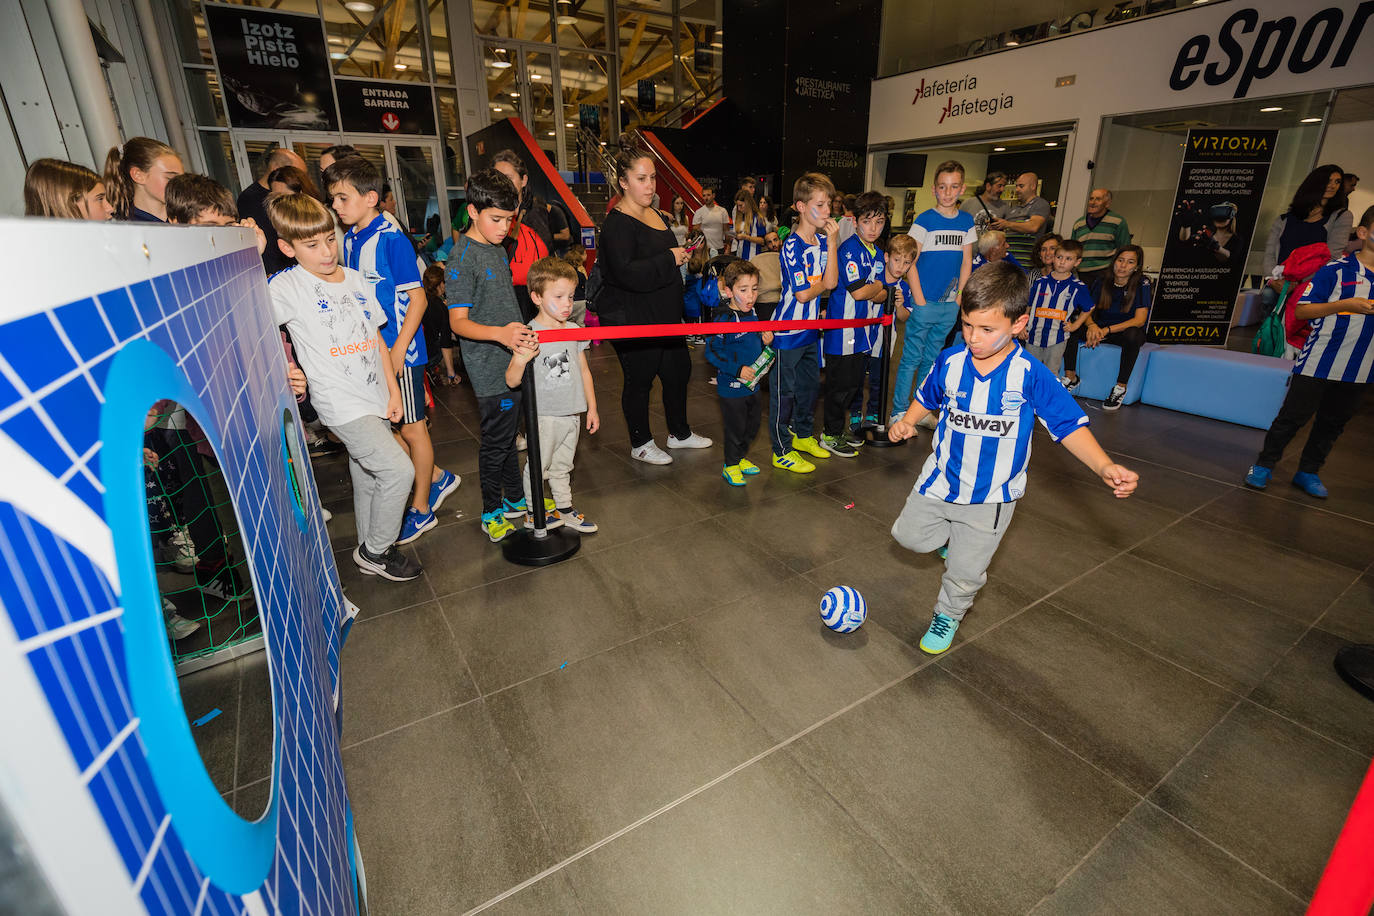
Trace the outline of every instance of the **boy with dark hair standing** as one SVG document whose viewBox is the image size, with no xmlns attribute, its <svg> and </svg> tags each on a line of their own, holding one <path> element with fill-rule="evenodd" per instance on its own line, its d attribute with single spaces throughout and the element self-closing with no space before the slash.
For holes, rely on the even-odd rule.
<svg viewBox="0 0 1374 916">
<path fill-rule="evenodd" d="M 793 200 L 799 216 L 796 228 L 785 240 L 780 258 L 783 294 L 772 320 L 818 320 L 821 300 L 837 286 L 838 226 L 830 216 L 830 201 L 835 189 L 827 176 L 814 172 L 804 174 L 794 185 Z M 773 345 L 778 352 L 769 399 L 769 431 L 775 468 L 809 474 L 816 466 L 800 455 L 801 451 L 818 458 L 830 457 L 814 438 L 814 403 L 819 383 L 818 330 L 800 330 L 775 333 Z"/>
<path fill-rule="evenodd" d="M 1314 498 L 1326 499 L 1329 491 L 1317 475 L 1346 424 L 1355 413 L 1374 372 L 1374 274 L 1374 206 L 1365 210 L 1354 233 L 1361 249 L 1321 268 L 1313 277 L 1295 309 L 1295 318 L 1312 321 L 1310 333 L 1295 366 L 1287 395 L 1266 436 L 1261 452 L 1244 477 L 1247 487 L 1265 489 L 1284 450 L 1309 418 L 1315 417 L 1292 484 Z"/>
<path fill-rule="evenodd" d="M 887 297 L 885 255 L 874 246 L 886 222 L 886 203 L 881 194 L 871 191 L 853 199 L 855 232 L 840 244 L 838 250 L 841 285 L 827 300 L 826 315 L 827 319 L 850 320 L 874 317 L 874 308 L 880 310 Z M 836 457 L 853 458 L 864 440 L 849 430 L 846 423 L 851 402 L 859 393 L 864 381 L 870 353 L 874 348 L 879 325 L 826 330 L 823 335 L 826 375 L 824 402 L 824 428 L 820 443 L 823 449 Z"/>
<path fill-rule="evenodd" d="M 965 346 L 943 350 L 904 414 L 894 419 L 888 435 L 893 442 L 912 437 L 917 422 L 930 413 L 940 412 L 932 452 L 891 531 L 896 541 L 920 554 L 947 547 L 946 567 L 931 623 L 919 646 L 924 652 L 937 655 L 949 648 L 959 624 L 986 580 L 986 570 L 1012 518 L 1016 502 L 1024 494 L 1035 419 L 1041 420 L 1050 434 L 1124 499 L 1136 489 L 1139 475 L 1110 460 L 1088 428 L 1088 419 L 1078 404 L 1043 364 L 1029 356 L 1016 340 L 1028 322 L 1028 278 L 1012 265 L 997 263 L 984 266 L 968 282 L 959 311 Z"/>
<path fill-rule="evenodd" d="M 490 167 L 471 175 L 465 189 L 470 227 L 448 257 L 445 290 L 451 329 L 460 339 L 461 355 L 476 397 L 480 415 L 479 478 L 483 505 L 481 525 L 494 544 L 515 531 L 509 518 L 523 518 L 527 510 L 515 441 L 520 423 L 521 391 L 506 384 L 506 373 L 513 352 L 522 347 L 538 350 L 538 335 L 522 322 L 506 254 L 501 246 L 516 215 L 520 197 L 513 183 L 502 173 Z"/>
<path fill-rule="evenodd" d="M 751 331 L 750 325 L 757 322 L 754 309 L 758 295 L 760 276 L 758 268 L 749 261 L 737 260 L 726 265 L 717 281 L 722 303 L 727 307 L 717 310 L 714 321 L 733 323 L 735 332 L 714 334 L 707 339 L 706 360 L 717 369 L 716 386 L 723 422 L 724 463 L 721 475 L 730 486 L 745 486 L 745 477 L 760 474 L 759 468 L 747 459 L 747 453 L 759 428 L 761 417 L 755 365 L 765 346 L 773 342 L 773 333 Z"/>
<path fill-rule="evenodd" d="M 1086 322 L 1095 304 L 1086 286 L 1074 273 L 1083 256 L 1083 244 L 1073 238 L 1061 241 L 1056 251 L 1051 271 L 1035 279 L 1030 292 L 1030 319 L 1026 330 L 1027 340 L 1026 349 L 1046 366 L 1055 377 L 1059 378 L 1069 335 Z"/>
<path fill-rule="evenodd" d="M 415 468 L 415 484 L 410 505 L 405 514 L 397 544 L 410 543 L 438 524 L 435 512 L 460 483 L 458 476 L 436 466 L 426 419 L 424 372 L 428 360 L 423 333 L 419 333 L 427 303 L 413 247 L 402 231 L 389 222 L 379 209 L 383 181 L 375 166 L 359 156 L 347 156 L 334 162 L 324 173 L 325 186 L 342 224 L 350 228 L 345 237 L 346 266 L 359 271 L 369 284 L 387 319 L 381 331 L 391 351 L 391 364 L 397 369 L 403 405 L 399 434 Z"/>
</svg>

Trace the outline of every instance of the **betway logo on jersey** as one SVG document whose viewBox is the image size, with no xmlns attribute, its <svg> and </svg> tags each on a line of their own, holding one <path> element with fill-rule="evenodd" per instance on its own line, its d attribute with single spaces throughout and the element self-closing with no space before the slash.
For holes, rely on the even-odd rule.
<svg viewBox="0 0 1374 916">
<path fill-rule="evenodd" d="M 927 83 L 923 76 L 911 104 L 915 105 L 923 99 L 944 95 L 948 97 L 941 111 L 938 123 L 942 124 L 948 118 L 955 118 L 975 114 L 984 114 L 991 116 L 1014 105 L 1013 96 L 1006 94 L 995 94 L 987 97 L 955 99 L 953 94 L 976 89 L 977 81 L 976 76 L 968 75 L 960 79 L 938 80 Z"/>
<path fill-rule="evenodd" d="M 986 437 L 1008 438 L 1014 434 L 1018 420 L 1016 416 L 1009 416 L 978 414 L 947 407 L 944 412 L 944 422 L 954 430 L 970 435 Z"/>
</svg>

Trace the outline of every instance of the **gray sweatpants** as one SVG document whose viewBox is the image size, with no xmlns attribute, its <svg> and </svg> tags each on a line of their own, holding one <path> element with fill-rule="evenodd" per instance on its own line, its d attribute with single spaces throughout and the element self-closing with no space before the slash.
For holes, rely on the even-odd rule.
<svg viewBox="0 0 1374 916">
<path fill-rule="evenodd" d="M 1068 341 L 1066 340 L 1048 347 L 1042 347 L 1028 344 L 1024 347 L 1029 353 L 1038 359 L 1058 378 L 1061 374 L 1062 364 Z"/>
<path fill-rule="evenodd" d="M 1015 508 L 1015 502 L 1004 503 L 960 505 L 921 495 L 914 486 L 904 507 L 892 529 L 892 536 L 903 546 L 917 553 L 929 553 L 948 543 L 948 556 L 935 611 L 958 621 L 962 619 L 987 579 L 986 570 L 1008 526 Z"/>
<path fill-rule="evenodd" d="M 581 415 L 565 416 L 539 416 L 538 421 L 540 456 L 543 469 L 542 477 L 548 481 L 546 496 L 553 498 L 556 507 L 564 509 L 572 507 L 570 479 L 580 432 Z M 532 505 L 529 463 L 526 460 L 524 470 L 524 488 L 527 507 Z"/>
<path fill-rule="evenodd" d="M 379 555 L 392 546 L 399 534 L 404 511 L 409 502 L 414 476 L 413 464 L 392 433 L 390 423 L 382 417 L 366 416 L 341 425 L 330 427 L 348 451 L 358 540 L 372 555 Z"/>
</svg>

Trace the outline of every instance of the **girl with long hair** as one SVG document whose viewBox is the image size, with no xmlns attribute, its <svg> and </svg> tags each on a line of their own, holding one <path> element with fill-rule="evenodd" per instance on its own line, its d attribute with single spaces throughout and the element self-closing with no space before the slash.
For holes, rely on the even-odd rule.
<svg viewBox="0 0 1374 916">
<path fill-rule="evenodd" d="M 1308 174 L 1296 190 L 1288 208 L 1272 223 L 1264 254 L 1263 270 L 1266 277 L 1295 250 L 1306 245 L 1320 242 L 1328 244 L 1333 258 L 1342 257 L 1349 240 L 1353 225 L 1353 216 L 1347 208 L 1347 197 L 1343 189 L 1344 173 L 1340 166 L 1322 164 Z"/>
<path fill-rule="evenodd" d="M 24 186 L 25 216 L 104 221 L 111 219 L 113 209 L 108 199 L 104 182 L 97 173 L 81 165 L 53 158 L 43 158 L 32 163 L 26 173 Z"/>
<path fill-rule="evenodd" d="M 753 195 L 745 189 L 737 193 L 735 200 L 735 214 L 733 234 L 737 244 L 736 255 L 744 260 L 748 260 L 761 251 L 767 230 Z"/>
<path fill-rule="evenodd" d="M 168 145 L 152 138 L 136 137 L 127 141 L 122 147 L 112 147 L 107 155 L 104 167 L 104 175 L 107 193 L 117 219 L 133 221 L 166 222 L 165 187 L 169 180 L 183 172 L 183 165 L 177 153 Z"/>
</svg>

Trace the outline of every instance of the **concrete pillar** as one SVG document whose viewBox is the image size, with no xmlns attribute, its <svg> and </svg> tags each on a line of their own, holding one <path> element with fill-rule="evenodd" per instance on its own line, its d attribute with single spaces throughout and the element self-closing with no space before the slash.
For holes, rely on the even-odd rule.
<svg viewBox="0 0 1374 916">
<path fill-rule="evenodd" d="M 90 25 L 81 0 L 47 0 L 47 5 L 88 139 L 99 170 L 110 147 L 121 146 L 123 142 L 105 79 L 90 30 Z"/>
</svg>

